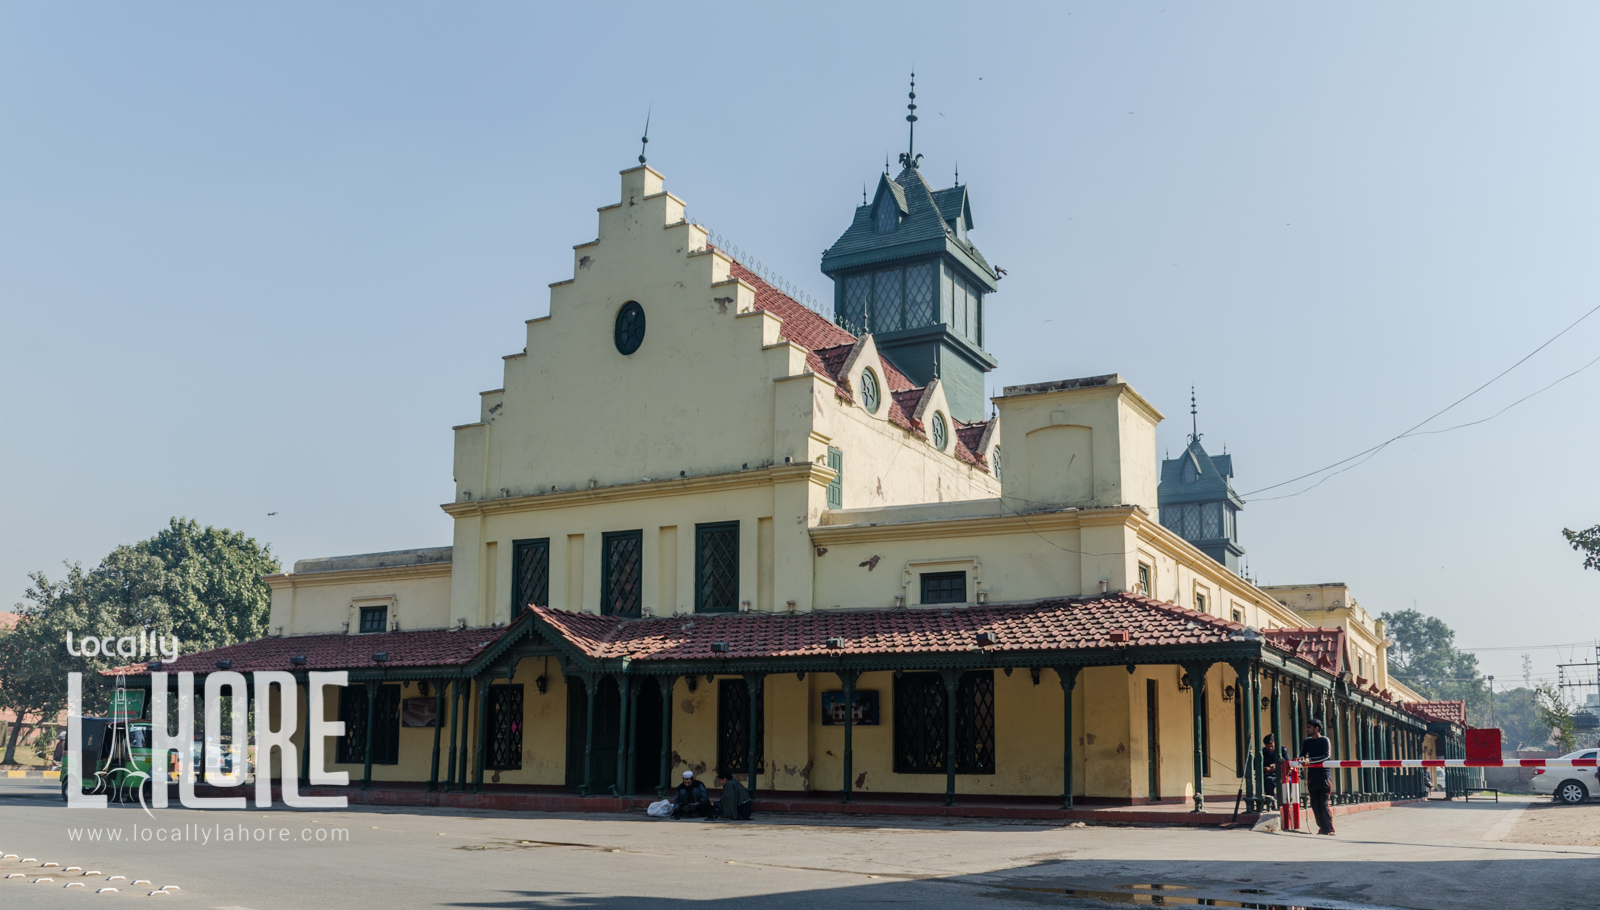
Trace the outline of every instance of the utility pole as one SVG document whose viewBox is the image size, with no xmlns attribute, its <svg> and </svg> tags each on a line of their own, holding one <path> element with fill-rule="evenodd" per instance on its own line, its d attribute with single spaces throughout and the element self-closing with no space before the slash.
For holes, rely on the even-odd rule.
<svg viewBox="0 0 1600 910">
<path fill-rule="evenodd" d="M 1494 683 L 1495 677 L 1490 674 L 1487 678 L 1489 686 L 1489 721 L 1491 728 L 1494 724 L 1494 703 L 1493 699 L 1494 693 Z"/>
</svg>

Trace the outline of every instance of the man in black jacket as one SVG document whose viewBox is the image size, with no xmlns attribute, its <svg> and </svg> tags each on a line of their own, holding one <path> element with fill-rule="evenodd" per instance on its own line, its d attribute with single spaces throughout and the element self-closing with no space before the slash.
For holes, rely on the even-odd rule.
<svg viewBox="0 0 1600 910">
<path fill-rule="evenodd" d="M 1266 794 L 1274 800 L 1274 806 L 1281 798 L 1280 782 L 1283 763 L 1287 758 L 1287 753 L 1277 744 L 1274 736 L 1269 733 L 1264 737 L 1261 758 L 1262 769 L 1265 777 Z"/>
<path fill-rule="evenodd" d="M 1332 787 L 1331 780 L 1331 768 L 1307 768 L 1305 782 L 1310 798 L 1311 806 L 1318 825 L 1318 835 L 1335 835 L 1328 802 Z M 1320 762 L 1332 760 L 1331 742 L 1324 734 L 1321 719 L 1311 718 L 1305 725 L 1305 736 L 1300 749 L 1300 759 L 1312 762 Z"/>
</svg>

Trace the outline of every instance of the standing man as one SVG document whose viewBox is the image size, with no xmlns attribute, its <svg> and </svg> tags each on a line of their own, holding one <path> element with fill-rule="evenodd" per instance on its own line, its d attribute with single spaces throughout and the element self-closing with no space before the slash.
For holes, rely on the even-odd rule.
<svg viewBox="0 0 1600 910">
<path fill-rule="evenodd" d="M 1331 787 L 1331 769 L 1323 768 L 1307 768 L 1305 780 L 1310 798 L 1311 805 L 1318 827 L 1318 835 L 1335 835 L 1328 803 Z M 1331 760 L 1331 743 L 1323 733 L 1323 726 L 1320 719 L 1312 718 L 1307 721 L 1304 730 L 1305 736 L 1300 749 L 1300 759 L 1311 762 L 1323 762 Z"/>
</svg>

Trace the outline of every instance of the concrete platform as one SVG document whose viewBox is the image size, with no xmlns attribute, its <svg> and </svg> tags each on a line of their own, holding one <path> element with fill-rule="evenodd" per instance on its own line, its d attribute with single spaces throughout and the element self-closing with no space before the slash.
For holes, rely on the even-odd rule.
<svg viewBox="0 0 1600 910">
<path fill-rule="evenodd" d="M 754 808 L 757 813 L 776 813 L 1080 821 L 1102 824 L 1132 824 L 1218 827 L 1232 823 L 1250 827 L 1260 816 L 1242 811 L 1234 818 L 1232 799 L 1212 801 L 1201 814 L 1191 811 L 1188 802 L 1135 805 L 1080 805 L 1071 811 L 1063 810 L 1056 798 L 1025 798 L 1003 799 L 958 796 L 954 806 L 945 806 L 943 795 L 856 793 L 851 803 L 842 803 L 837 793 L 800 793 L 757 791 Z M 306 796 L 346 796 L 351 805 L 411 806 L 515 812 L 610 813 L 640 812 L 659 797 L 578 796 L 558 787 L 516 787 L 486 784 L 482 793 L 428 791 L 423 783 L 387 783 L 364 791 L 358 786 L 308 788 Z M 1368 804 L 1359 808 L 1376 808 L 1388 804 Z M 212 788 L 202 787 L 198 791 L 208 793 Z"/>
</svg>

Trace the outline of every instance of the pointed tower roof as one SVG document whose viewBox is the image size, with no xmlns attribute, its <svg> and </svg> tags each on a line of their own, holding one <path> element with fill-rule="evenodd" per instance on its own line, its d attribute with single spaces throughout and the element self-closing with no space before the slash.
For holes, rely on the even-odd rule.
<svg viewBox="0 0 1600 910">
<path fill-rule="evenodd" d="M 1191 436 L 1189 445 L 1178 458 L 1163 460 L 1157 498 L 1162 505 L 1206 502 L 1226 500 L 1241 508 L 1245 505 L 1230 484 L 1233 474 L 1230 455 L 1209 456 L 1197 436 Z"/>
<path fill-rule="evenodd" d="M 991 266 L 972 243 L 959 235 L 953 223 L 958 218 L 963 220 L 963 233 L 972 226 L 969 198 L 966 185 L 934 191 L 916 168 L 908 167 L 892 180 L 886 174 L 881 177 L 871 202 L 858 208 L 851 224 L 822 257 L 822 272 L 829 274 L 886 261 L 946 252 L 963 265 L 988 293 L 997 290 L 998 286 Z M 885 232 L 878 230 L 875 216 L 883 204 L 898 204 L 901 216 L 893 230 Z"/>
</svg>

